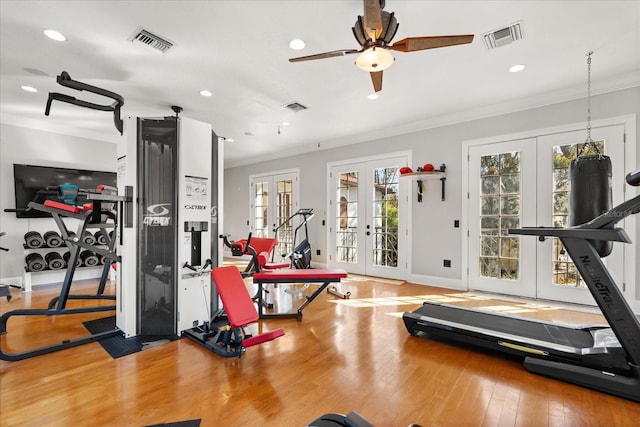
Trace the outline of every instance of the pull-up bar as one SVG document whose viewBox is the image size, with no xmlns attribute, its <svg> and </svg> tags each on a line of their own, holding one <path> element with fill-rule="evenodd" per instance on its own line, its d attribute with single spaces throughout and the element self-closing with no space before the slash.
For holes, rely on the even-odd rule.
<svg viewBox="0 0 640 427">
<path fill-rule="evenodd" d="M 57 78 L 57 82 L 61 85 L 73 89 L 81 91 L 86 91 L 110 98 L 114 100 L 113 104 L 103 105 L 77 99 L 71 96 L 55 92 L 50 92 L 47 102 L 45 111 L 45 115 L 49 116 L 52 101 L 55 100 L 83 107 L 101 111 L 113 111 L 114 115 L 114 125 L 121 135 L 123 134 L 123 123 L 120 112 L 121 108 L 124 104 L 124 99 L 119 95 L 113 92 L 94 86 L 73 80 L 67 72 L 63 71 Z"/>
</svg>

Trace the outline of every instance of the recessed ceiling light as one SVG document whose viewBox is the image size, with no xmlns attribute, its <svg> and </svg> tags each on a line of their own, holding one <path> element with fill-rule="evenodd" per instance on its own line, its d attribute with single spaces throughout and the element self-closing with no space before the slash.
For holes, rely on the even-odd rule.
<svg viewBox="0 0 640 427">
<path fill-rule="evenodd" d="M 202 90 L 201 92 L 200 90 L 200 94 L 203 96 L 208 97 L 212 96 L 212 93 L 210 91 L 206 90 Z"/>
<path fill-rule="evenodd" d="M 289 126 L 290 124 L 290 122 L 286 121 L 284 121 L 280 124 L 283 126 Z"/>
<path fill-rule="evenodd" d="M 514 73 L 519 72 L 525 69 L 525 65 L 523 64 L 516 64 L 509 68 L 509 72 L 510 72 Z"/>
<path fill-rule="evenodd" d="M 295 40 L 291 40 L 289 44 L 290 48 L 294 50 L 299 50 L 303 49 L 306 45 L 304 41 L 300 39 L 293 39 Z"/>
<path fill-rule="evenodd" d="M 225 141 L 232 142 L 234 142 L 234 139 L 232 138 L 225 138 Z"/>
<path fill-rule="evenodd" d="M 367 96 L 367 98 L 371 100 L 374 100 L 378 98 L 380 96 L 376 93 L 373 93 Z"/>
<path fill-rule="evenodd" d="M 66 37 L 57 31 L 53 30 L 44 30 L 44 34 L 51 39 L 57 41 L 67 41 Z"/>
<path fill-rule="evenodd" d="M 38 90 L 37 89 L 30 86 L 22 85 L 24 86 L 21 86 L 22 89 L 28 92 L 38 92 Z"/>
</svg>

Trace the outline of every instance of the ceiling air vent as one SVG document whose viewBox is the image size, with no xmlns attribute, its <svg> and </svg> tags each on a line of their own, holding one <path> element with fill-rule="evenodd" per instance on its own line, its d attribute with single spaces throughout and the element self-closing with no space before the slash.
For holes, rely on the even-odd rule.
<svg viewBox="0 0 640 427">
<path fill-rule="evenodd" d="M 489 50 L 507 45 L 523 38 L 521 24 L 522 23 L 518 22 L 509 26 L 484 34 L 483 38 L 486 48 Z"/>
<path fill-rule="evenodd" d="M 302 111 L 307 109 L 307 107 L 297 102 L 293 102 L 288 104 L 283 105 L 283 108 L 287 108 L 292 110 L 296 112 Z"/>
<path fill-rule="evenodd" d="M 129 40 L 136 44 L 140 44 L 149 49 L 157 53 L 157 54 L 164 55 L 174 44 L 165 38 L 156 35 L 144 29 L 139 27 L 131 36 Z"/>
</svg>

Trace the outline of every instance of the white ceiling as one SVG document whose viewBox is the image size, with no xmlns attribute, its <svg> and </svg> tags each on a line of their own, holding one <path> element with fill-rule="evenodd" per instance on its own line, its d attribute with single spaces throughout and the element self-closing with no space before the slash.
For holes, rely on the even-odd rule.
<svg viewBox="0 0 640 427">
<path fill-rule="evenodd" d="M 355 55 L 289 64 L 288 58 L 334 50 L 359 48 L 350 30 L 363 7 L 362 1 L 52 1 L 0 1 L 0 120 L 5 123 L 113 142 L 119 137 L 110 114 L 54 101 L 48 118 L 43 114 L 49 91 L 108 105 L 108 99 L 58 86 L 56 76 L 66 70 L 73 79 L 115 92 L 124 97 L 123 115 L 150 117 L 173 115 L 170 105 L 183 106 L 183 116 L 210 123 L 217 134 L 236 141 L 225 143 L 225 163 L 229 167 L 323 148 L 327 148 L 586 96 L 586 52 L 593 51 L 592 68 L 593 94 L 640 85 L 640 1 L 415 1 L 387 0 L 385 10 L 396 14 L 400 26 L 394 42 L 406 37 L 466 34 L 476 34 L 472 44 L 409 53 L 395 52 L 396 63 L 384 73 L 383 89 L 376 101 L 366 99 L 373 91 L 369 75 L 354 66 Z M 521 20 L 524 39 L 488 52 L 481 35 Z M 176 45 L 162 57 L 127 40 L 139 26 L 172 41 Z M 66 35 L 67 42 L 54 42 L 43 36 L 43 29 L 54 29 Z M 305 39 L 307 48 L 293 52 L 288 45 L 293 38 Z M 309 108 L 297 114 L 281 106 L 296 101 Z M 507 69 L 518 62 L 528 65 L 521 73 L 509 73 Z M 20 89 L 25 84 L 39 90 L 31 94 Z M 214 94 L 207 99 L 198 93 L 205 88 Z M 277 130 L 283 120 L 292 125 Z"/>
</svg>

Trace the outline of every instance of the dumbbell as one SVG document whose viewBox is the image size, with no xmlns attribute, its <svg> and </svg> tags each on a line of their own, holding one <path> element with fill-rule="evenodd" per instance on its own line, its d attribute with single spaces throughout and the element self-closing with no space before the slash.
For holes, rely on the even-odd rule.
<svg viewBox="0 0 640 427">
<path fill-rule="evenodd" d="M 47 231 L 44 235 L 44 239 L 46 243 L 47 246 L 50 247 L 54 248 L 62 246 L 63 242 L 62 238 L 57 232 L 53 231 Z"/>
<path fill-rule="evenodd" d="M 43 257 L 38 253 L 31 253 L 25 257 L 25 261 L 27 266 L 28 271 L 43 271 L 47 266 L 45 261 Z"/>
<path fill-rule="evenodd" d="M 30 231 L 26 233 L 25 233 L 24 237 L 26 246 L 29 248 L 39 248 L 43 246 L 45 242 L 45 241 L 40 233 L 35 231 Z"/>
<path fill-rule="evenodd" d="M 91 251 L 85 250 L 80 253 L 80 257 L 79 257 L 82 261 L 83 264 L 88 267 L 91 267 L 99 265 L 100 261 L 97 255 Z"/>
<path fill-rule="evenodd" d="M 59 270 L 63 268 L 66 264 L 62 256 L 56 251 L 51 251 L 53 252 L 48 252 L 45 256 L 45 260 L 49 269 L 54 270 Z"/>
</svg>

